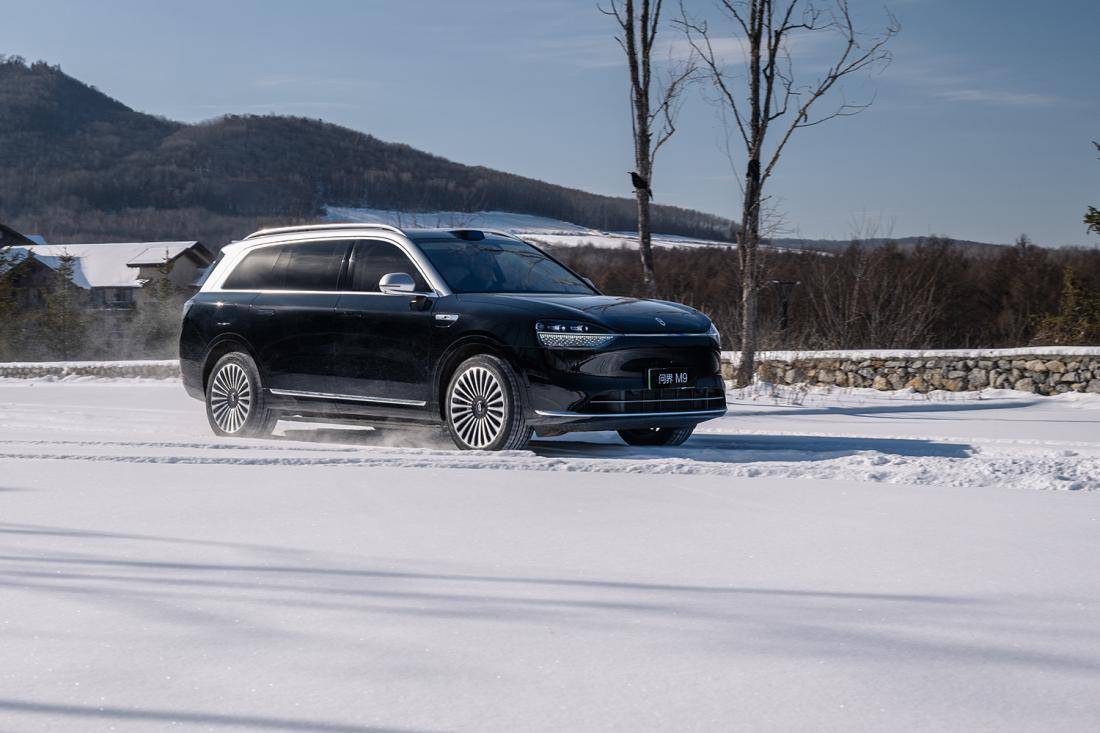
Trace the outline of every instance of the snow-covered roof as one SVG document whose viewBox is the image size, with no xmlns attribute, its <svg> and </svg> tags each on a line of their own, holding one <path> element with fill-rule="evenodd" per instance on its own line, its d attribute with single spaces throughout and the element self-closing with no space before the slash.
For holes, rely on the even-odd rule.
<svg viewBox="0 0 1100 733">
<path fill-rule="evenodd" d="M 55 270 L 59 268 L 61 257 L 68 255 L 75 258 L 73 281 L 78 286 L 86 289 L 96 287 L 141 287 L 143 283 L 139 268 L 143 266 L 157 266 L 173 260 L 186 251 L 199 245 L 197 241 L 178 242 L 110 243 L 37 245 L 18 248 L 32 253 L 35 258 Z"/>
</svg>

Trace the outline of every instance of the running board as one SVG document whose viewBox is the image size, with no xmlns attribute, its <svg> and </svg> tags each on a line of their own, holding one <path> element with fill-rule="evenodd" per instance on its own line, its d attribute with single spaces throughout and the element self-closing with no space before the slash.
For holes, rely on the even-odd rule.
<svg viewBox="0 0 1100 733">
<path fill-rule="evenodd" d="M 381 397 L 374 397 L 294 390 L 274 389 L 268 389 L 271 395 L 310 399 L 333 400 L 359 402 L 375 404 L 404 406 L 421 407 L 426 406 L 426 401 Z"/>
</svg>

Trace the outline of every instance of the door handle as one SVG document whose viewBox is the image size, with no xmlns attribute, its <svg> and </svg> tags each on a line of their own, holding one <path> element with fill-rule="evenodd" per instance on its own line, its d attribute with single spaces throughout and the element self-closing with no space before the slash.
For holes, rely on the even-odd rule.
<svg viewBox="0 0 1100 733">
<path fill-rule="evenodd" d="M 254 313 L 259 316 L 272 316 L 275 314 L 275 310 L 270 308 L 254 308 Z"/>
</svg>

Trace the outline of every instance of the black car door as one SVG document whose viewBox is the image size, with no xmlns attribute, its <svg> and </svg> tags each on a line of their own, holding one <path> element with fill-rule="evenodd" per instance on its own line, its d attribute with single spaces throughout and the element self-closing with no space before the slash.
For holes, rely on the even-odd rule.
<svg viewBox="0 0 1100 733">
<path fill-rule="evenodd" d="M 250 336 L 267 386 L 275 392 L 331 393 L 335 330 L 334 324 L 339 281 L 350 244 L 349 240 L 322 240 L 278 245 L 259 249 L 247 256 L 240 268 L 250 265 L 249 258 L 258 257 L 254 270 L 259 270 L 260 290 L 250 305 Z"/>
<path fill-rule="evenodd" d="M 428 401 L 430 393 L 430 344 L 433 299 L 427 296 L 431 290 L 418 268 L 396 244 L 379 240 L 363 240 L 355 243 L 344 287 L 337 304 L 337 326 L 340 332 L 336 342 L 334 373 L 335 392 L 370 403 L 420 407 Z M 385 294 L 380 291 L 379 280 L 389 273 L 405 273 L 413 277 L 416 293 Z"/>
</svg>

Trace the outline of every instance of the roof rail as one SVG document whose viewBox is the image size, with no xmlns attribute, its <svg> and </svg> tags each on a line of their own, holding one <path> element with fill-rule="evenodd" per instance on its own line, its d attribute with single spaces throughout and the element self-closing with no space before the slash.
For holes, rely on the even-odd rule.
<svg viewBox="0 0 1100 733">
<path fill-rule="evenodd" d="M 344 223 L 303 225 L 265 229 L 259 230 L 248 235 L 240 241 L 243 241 L 269 235 L 299 232 L 322 231 L 349 229 L 380 229 L 394 232 L 400 234 L 405 234 L 401 229 L 387 224 L 362 222 L 364 223 Z"/>
</svg>

